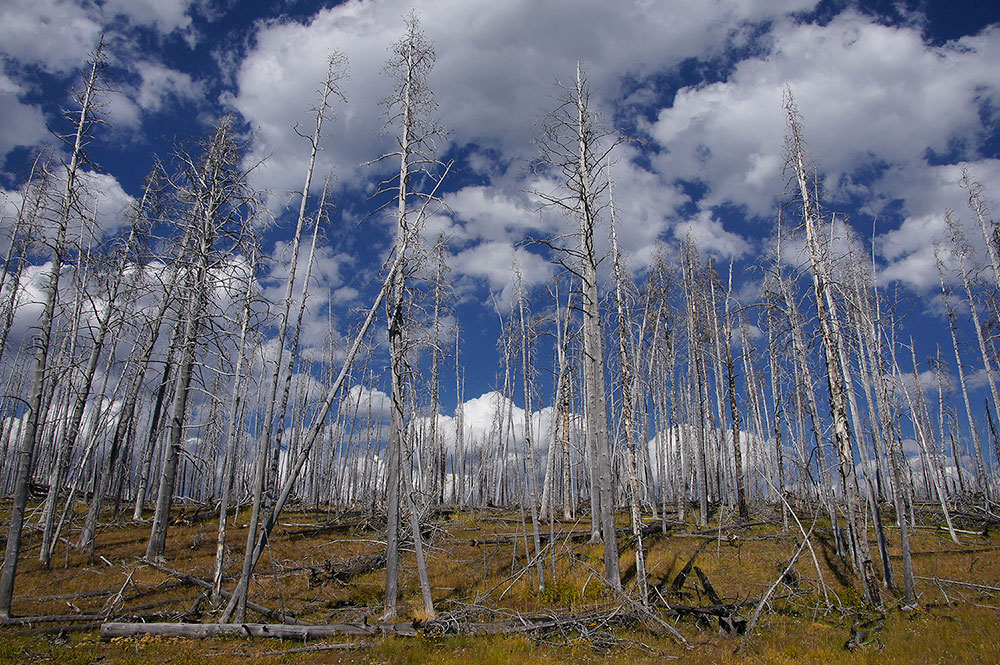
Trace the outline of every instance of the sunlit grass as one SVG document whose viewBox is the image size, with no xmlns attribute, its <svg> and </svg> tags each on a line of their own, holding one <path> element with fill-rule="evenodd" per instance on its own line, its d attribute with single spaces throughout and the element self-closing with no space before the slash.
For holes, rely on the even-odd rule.
<svg viewBox="0 0 1000 665">
<path fill-rule="evenodd" d="M 386 638 L 370 649 L 318 651 L 299 656 L 261 655 L 301 645 L 268 641 L 131 639 L 102 643 L 93 631 L 58 634 L 19 634 L 22 629 L 6 628 L 0 634 L 0 663 L 202 663 L 207 652 L 211 663 L 400 663 L 617 662 L 633 664 L 661 662 L 666 655 L 691 663 L 995 663 L 1000 647 L 997 601 L 971 588 L 919 581 L 920 610 L 901 612 L 897 597 L 884 590 L 890 613 L 870 645 L 852 652 L 844 649 L 861 596 L 852 579 L 839 580 L 837 572 L 844 567 L 834 554 L 830 526 L 820 523 L 813 540 L 820 571 L 806 552 L 796 562 L 798 590 L 782 586 L 741 654 L 732 654 L 742 638 L 720 635 L 717 623 L 682 619 L 675 624 L 694 647 L 690 651 L 639 626 L 617 624 L 612 628 L 615 647 L 609 650 L 603 631 L 588 635 L 553 632 L 532 636 Z M 468 511 L 434 519 L 427 543 L 430 579 L 437 612 L 469 615 L 473 605 L 494 609 L 476 618 L 496 621 L 504 612 L 585 614 L 618 606 L 618 599 L 601 584 L 602 546 L 587 542 L 588 520 L 555 523 L 556 545 L 545 552 L 545 591 L 539 592 L 534 567 L 526 572 L 525 529 L 529 534 L 529 554 L 533 554 L 529 528 L 516 513 Z M 190 614 L 203 590 L 179 583 L 168 574 L 142 564 L 150 523 L 123 521 L 99 532 L 95 560 L 61 543 L 49 569 L 36 562 L 39 533 L 28 529 L 15 592 L 14 613 L 20 615 L 99 613 L 120 590 L 116 611 L 144 613 L 151 620 L 213 621 L 217 615 L 206 598 L 198 604 L 198 614 Z M 329 579 L 311 580 L 308 566 L 381 554 L 384 547 L 383 527 L 363 514 L 347 514 L 339 528 L 289 535 L 297 527 L 326 523 L 326 512 L 287 512 L 260 564 L 250 599 L 266 607 L 284 610 L 311 623 L 377 620 L 383 606 L 384 569 L 377 569 L 344 582 Z M 695 563 L 724 602 L 745 601 L 744 617 L 780 573 L 798 544 L 797 534 L 771 525 L 703 537 L 653 535 L 645 539 L 650 583 L 665 589 L 698 549 Z M 1000 586 L 1000 537 L 964 534 L 958 547 L 941 531 L 920 528 L 912 538 L 916 575 Z M 170 567 L 208 580 L 213 571 L 217 522 L 214 516 L 200 521 L 178 520 L 170 527 L 166 557 Z M 401 571 L 400 620 L 426 621 L 411 550 L 406 550 Z M 241 565 L 247 510 L 229 523 L 226 585 L 231 587 Z M 693 569 L 679 594 L 670 596 L 671 604 L 698 605 L 710 603 Z M 633 552 L 624 536 L 620 561 L 628 589 L 634 580 Z M 897 581 L 901 573 L 897 530 L 888 529 Z M 821 602 L 820 579 L 828 586 L 832 606 L 828 612 Z"/>
</svg>

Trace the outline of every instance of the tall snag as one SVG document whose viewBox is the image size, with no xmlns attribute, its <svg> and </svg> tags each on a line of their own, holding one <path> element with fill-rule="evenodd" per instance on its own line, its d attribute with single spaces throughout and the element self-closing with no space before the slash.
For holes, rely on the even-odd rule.
<svg viewBox="0 0 1000 665">
<path fill-rule="evenodd" d="M 27 420 L 22 433 L 16 468 L 16 478 L 4 560 L 0 573 L 0 618 L 9 618 L 18 558 L 36 444 L 41 426 L 44 388 L 49 368 L 49 352 L 56 306 L 59 295 L 60 277 L 65 256 L 67 228 L 78 202 L 78 178 L 81 166 L 86 160 L 84 150 L 95 122 L 94 115 L 97 95 L 101 89 L 105 64 L 103 37 L 93 54 L 85 87 L 78 99 L 80 110 L 73 120 L 75 131 L 69 161 L 66 165 L 65 186 L 54 221 L 54 234 L 51 240 L 51 260 L 43 296 L 44 300 L 35 346 L 35 356 L 32 383 L 27 405 Z"/>
<path fill-rule="evenodd" d="M 402 438 L 406 432 L 405 420 L 404 367 L 409 343 L 407 332 L 407 276 L 413 267 L 406 239 L 419 232 L 429 203 L 435 199 L 435 193 L 420 193 L 411 182 L 418 174 L 428 175 L 439 163 L 433 158 L 438 140 L 442 138 L 443 130 L 430 119 L 437 104 L 427 81 L 436 57 L 433 46 L 420 29 L 418 16 L 411 12 L 406 21 L 406 32 L 402 39 L 394 44 L 386 70 L 395 77 L 396 87 L 385 103 L 388 115 L 386 128 L 394 126 L 399 130 L 396 138 L 397 150 L 380 158 L 399 157 L 399 175 L 379 187 L 379 193 L 393 192 L 396 209 L 396 230 L 395 249 L 400 266 L 393 272 L 387 302 L 388 330 L 391 382 L 390 423 L 386 480 L 387 528 L 385 604 L 383 618 L 395 617 L 397 609 L 400 542 L 400 495 L 401 473 L 410 474 L 410 469 L 401 470 L 401 455 L 404 449 Z M 426 615 L 434 616 L 429 590 L 422 575 L 421 583 Z M 412 535 L 415 540 L 421 538 L 418 528 Z M 423 565 L 422 557 L 418 557 L 418 567 Z"/>
<path fill-rule="evenodd" d="M 327 60 L 327 75 L 319 91 L 319 105 L 313 109 L 315 120 L 313 133 L 309 136 L 299 133 L 310 142 L 310 154 L 302 188 L 292 245 L 276 343 L 276 357 L 268 384 L 268 392 L 262 433 L 256 448 L 255 474 L 253 484 L 253 500 L 241 575 L 241 580 L 251 574 L 253 552 L 261 517 L 262 505 L 270 468 L 275 486 L 278 481 L 277 467 L 280 444 L 280 435 L 292 372 L 298 351 L 297 344 L 293 344 L 285 360 L 287 340 L 303 229 L 307 219 L 307 204 L 324 123 L 329 113 L 331 97 L 344 99 L 339 84 L 346 68 L 346 57 L 336 52 Z M 236 619 L 242 621 L 246 610 L 246 598 L 244 594 L 237 600 Z M 282 397 L 278 400 L 278 387 L 284 370 L 285 379 Z M 304 303 L 308 287 L 308 282 L 303 288 L 300 303 Z M 278 431 L 279 444 L 272 446 L 276 426 Z"/>
<path fill-rule="evenodd" d="M 825 361 L 827 380 L 841 480 L 847 507 L 849 523 L 854 537 L 854 563 L 862 582 L 865 599 L 871 606 L 881 608 L 883 604 L 871 557 L 865 523 L 859 505 L 860 501 L 855 469 L 854 448 L 849 422 L 847 390 L 842 339 L 831 275 L 829 248 L 823 241 L 826 222 L 821 215 L 806 168 L 800 118 L 791 93 L 787 91 L 784 105 L 787 115 L 789 134 L 787 141 L 788 165 L 793 172 L 801 203 L 801 213 L 804 225 L 813 281 L 813 289 Z"/>
<path fill-rule="evenodd" d="M 154 517 L 146 553 L 147 559 L 163 558 L 178 463 L 184 438 L 185 422 L 193 374 L 207 319 L 210 302 L 217 279 L 224 278 L 229 254 L 235 248 L 223 243 L 223 239 L 243 237 L 239 230 L 249 224 L 254 213 L 254 200 L 246 191 L 246 173 L 240 167 L 241 150 L 233 137 L 233 118 L 225 117 L 218 124 L 202 156 L 180 156 L 182 173 L 175 184 L 185 236 L 190 234 L 191 242 L 183 246 L 184 254 L 174 258 L 183 265 L 178 285 L 180 300 L 175 330 L 178 341 L 178 354 L 173 397 Z"/>
<path fill-rule="evenodd" d="M 614 589 L 621 589 L 618 549 L 615 531 L 615 484 L 612 478 L 599 293 L 597 279 L 598 254 L 595 245 L 595 232 L 605 203 L 602 199 L 608 185 L 606 169 L 609 153 L 621 140 L 615 133 L 603 127 L 591 101 L 591 90 L 578 61 L 575 82 L 559 99 L 557 107 L 546 114 L 539 144 L 541 155 L 536 166 L 543 171 L 553 171 L 559 179 L 557 191 L 535 192 L 545 204 L 559 207 L 579 220 L 578 248 L 561 248 L 574 262 L 573 270 L 581 280 L 583 323 L 583 363 L 586 423 L 589 437 L 593 437 L 596 486 L 591 491 L 599 496 L 599 514 L 591 516 L 595 523 L 600 519 L 604 548 L 605 578 Z"/>
</svg>

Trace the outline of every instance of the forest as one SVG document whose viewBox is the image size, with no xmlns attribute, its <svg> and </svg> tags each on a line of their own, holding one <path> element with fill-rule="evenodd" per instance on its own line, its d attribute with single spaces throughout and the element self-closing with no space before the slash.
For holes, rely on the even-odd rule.
<svg viewBox="0 0 1000 665">
<path fill-rule="evenodd" d="M 334 657 L 345 662 L 504 661 L 580 662 L 592 658 L 838 662 L 853 657 L 931 663 L 946 645 L 960 662 L 978 662 L 1000 651 L 995 631 L 1000 585 L 1000 394 L 1000 226 L 990 212 L 990 192 L 971 169 L 962 171 L 963 210 L 941 210 L 950 236 L 934 246 L 942 325 L 934 331 L 880 274 L 869 242 L 828 202 L 792 88 L 784 89 L 784 201 L 768 233 L 769 250 L 747 269 L 724 264 L 689 237 L 655 246 L 650 270 L 632 271 L 616 232 L 632 223 L 616 204 L 616 173 L 629 139 L 596 110 L 584 62 L 556 91 L 538 126 L 531 195 L 541 211 L 562 216 L 563 234 L 523 240 L 559 268 L 546 289 L 522 285 L 517 263 L 512 297 L 483 303 L 499 320 L 495 389 L 474 400 L 465 397 L 463 333 L 446 234 L 433 231 L 458 160 L 449 151 L 430 81 L 435 49 L 412 13 L 386 62 L 385 128 L 394 148 L 369 162 L 385 178 L 371 184 L 372 216 L 387 220 L 391 246 L 350 322 L 331 320 L 322 342 L 303 324 L 337 189 L 316 167 L 325 125 L 342 103 L 346 56 L 331 54 L 302 138 L 301 176 L 280 256 L 263 250 L 274 223 L 264 193 L 252 187 L 251 133 L 233 116 L 219 117 L 207 134 L 156 163 L 135 203 L 120 211 L 97 210 L 89 190 L 98 172 L 87 152 L 100 134 L 108 44 L 97 44 L 61 133 L 61 151 L 38 154 L 0 231 L 0 503 L 5 551 L 0 578 L 0 659 L 79 658 L 138 663 L 158 653 L 172 663 L 207 653 L 226 658 Z M 922 357 L 913 336 L 936 335 L 936 355 Z M 102 234 L 100 216 L 120 215 L 120 233 Z M 742 288 L 748 271 L 760 289 Z"/>
</svg>

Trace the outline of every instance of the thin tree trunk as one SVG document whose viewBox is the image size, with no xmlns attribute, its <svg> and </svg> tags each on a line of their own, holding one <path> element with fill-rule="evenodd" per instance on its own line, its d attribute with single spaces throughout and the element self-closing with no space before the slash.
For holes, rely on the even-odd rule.
<svg viewBox="0 0 1000 665">
<path fill-rule="evenodd" d="M 76 126 L 75 142 L 66 173 L 66 184 L 57 221 L 57 226 L 38 333 L 32 385 L 27 406 L 28 418 L 21 439 L 16 470 L 16 479 L 4 560 L 0 572 L 0 618 L 8 618 L 10 614 L 18 559 L 35 447 L 42 419 L 44 383 L 48 372 L 48 357 L 56 304 L 58 299 L 60 274 L 65 250 L 64 245 L 70 216 L 76 191 L 76 180 L 79 168 L 84 158 L 83 149 L 91 120 L 90 116 L 102 70 L 104 42 L 102 38 L 95 51 Z"/>
</svg>

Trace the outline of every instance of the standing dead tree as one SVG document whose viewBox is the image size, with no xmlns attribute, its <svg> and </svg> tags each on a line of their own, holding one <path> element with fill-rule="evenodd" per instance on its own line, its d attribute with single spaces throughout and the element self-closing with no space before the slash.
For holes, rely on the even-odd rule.
<svg viewBox="0 0 1000 665">
<path fill-rule="evenodd" d="M 118 457 L 118 453 L 128 434 L 133 428 L 133 416 L 143 380 L 148 367 L 165 313 L 172 301 L 170 293 L 178 273 L 179 265 L 174 264 L 167 269 L 168 274 L 156 316 L 151 321 L 150 330 L 140 351 L 140 340 L 144 330 L 138 332 L 133 353 L 135 370 L 128 387 L 109 447 L 102 464 L 101 471 L 77 544 L 82 549 L 92 549 L 100 510 Z M 157 165 L 147 182 L 143 198 L 136 210 L 136 219 L 133 227 L 145 224 L 157 197 L 159 167 Z M 123 248 L 121 270 L 125 268 L 125 261 L 131 260 L 131 248 L 128 242 Z M 50 556 L 47 550 L 43 545 L 42 556 Z"/>
<path fill-rule="evenodd" d="M 71 217 L 78 207 L 80 170 L 86 159 L 84 152 L 96 120 L 94 114 L 98 95 L 102 88 L 105 63 L 103 37 L 91 58 L 88 77 L 83 92 L 76 97 L 81 107 L 73 119 L 75 131 L 71 141 L 66 141 L 71 147 L 70 157 L 65 166 L 65 185 L 54 221 L 54 232 L 51 242 L 51 260 L 43 297 L 44 301 L 35 344 L 35 356 L 32 384 L 27 404 L 27 422 L 22 432 L 16 470 L 16 479 L 4 560 L 0 573 L 0 618 L 9 618 L 24 519 L 36 445 L 42 421 L 43 396 L 49 371 L 49 352 L 57 301 L 59 297 L 60 277 L 66 250 L 66 236 Z"/>
<path fill-rule="evenodd" d="M 257 537 L 269 468 L 274 485 L 278 482 L 277 466 L 280 442 L 272 448 L 276 419 L 279 438 L 290 386 L 292 372 L 297 355 L 297 344 L 293 344 L 285 361 L 287 339 L 303 229 L 307 220 L 307 204 L 314 174 L 315 163 L 320 147 L 323 125 L 329 114 L 331 98 L 343 98 L 339 83 L 345 75 L 346 59 L 343 55 L 335 53 L 328 58 L 326 79 L 318 91 L 319 103 L 313 110 L 315 120 L 313 133 L 307 136 L 297 132 L 309 141 L 310 152 L 298 209 L 281 312 L 279 318 L 276 342 L 277 354 L 270 377 L 262 433 L 256 448 L 255 474 L 253 488 L 253 500 L 244 556 L 241 579 L 250 575 L 252 553 Z M 233 598 L 238 605 L 235 616 L 239 620 L 244 620 L 246 595 Z M 284 390 L 279 401 L 277 389 L 284 375 Z M 300 302 L 304 304 L 308 287 L 306 282 Z"/>
<path fill-rule="evenodd" d="M 399 158 L 398 174 L 378 185 L 376 195 L 392 193 L 393 197 L 383 208 L 395 206 L 396 232 L 395 249 L 399 266 L 393 271 L 389 294 L 386 299 L 391 380 L 390 414 L 386 476 L 387 534 L 385 602 L 383 618 L 395 617 L 397 609 L 400 542 L 401 473 L 410 473 L 410 469 L 402 470 L 401 461 L 406 430 L 405 366 L 409 343 L 407 332 L 407 312 L 410 306 L 407 293 L 407 277 L 416 267 L 413 244 L 406 241 L 420 232 L 429 202 L 436 201 L 436 188 L 447 171 L 435 157 L 438 142 L 444 138 L 444 130 L 431 118 L 438 104 L 427 81 L 436 58 L 433 46 L 422 31 L 415 12 L 407 17 L 404 37 L 394 44 L 386 69 L 395 79 L 395 89 L 384 102 L 388 116 L 385 127 L 396 129 L 396 150 L 383 155 L 372 163 L 392 158 Z M 421 574 L 421 585 L 426 614 L 433 617 L 434 611 L 425 575 Z M 431 193 L 420 192 L 414 181 L 421 175 L 436 183 Z M 417 528 L 411 536 L 416 540 L 422 538 Z M 422 557 L 418 557 L 418 568 L 423 566 Z"/>
<path fill-rule="evenodd" d="M 555 188 L 535 192 L 545 205 L 557 207 L 576 218 L 579 225 L 577 248 L 559 247 L 564 255 L 572 259 L 572 266 L 563 260 L 564 265 L 579 277 L 581 283 L 583 322 L 583 366 L 587 433 L 594 441 L 593 456 L 595 486 L 590 489 L 599 498 L 597 511 L 591 516 L 595 524 L 600 520 L 604 549 L 605 577 L 615 590 L 621 588 L 618 549 L 615 534 L 615 484 L 612 478 L 599 291 L 597 277 L 599 258 L 595 243 L 595 231 L 606 203 L 603 198 L 610 183 L 606 172 L 609 154 L 622 140 L 617 134 L 603 126 L 592 99 L 590 87 L 578 62 L 574 85 L 567 87 L 556 108 L 546 113 L 538 143 L 541 154 L 535 165 L 538 172 L 556 177 Z"/>
<path fill-rule="evenodd" d="M 230 252 L 234 251 L 256 212 L 255 200 L 246 187 L 247 172 L 240 166 L 241 150 L 233 136 L 233 118 L 227 117 L 220 120 L 201 157 L 181 156 L 181 174 L 175 183 L 184 232 L 191 234 L 192 242 L 183 245 L 185 253 L 174 258 L 181 263 L 180 292 L 181 297 L 175 329 L 179 342 L 174 391 L 154 518 L 146 553 L 146 558 L 155 560 L 163 557 L 178 462 L 184 437 L 185 421 L 194 370 L 215 282 L 220 277 L 224 279 Z"/>
<path fill-rule="evenodd" d="M 881 608 L 883 604 L 871 557 L 866 529 L 861 509 L 855 469 L 854 450 L 848 412 L 848 394 L 850 383 L 846 380 L 849 369 L 845 361 L 842 336 L 837 311 L 837 303 L 831 278 L 829 247 L 824 241 L 826 221 L 822 217 L 806 167 L 800 118 L 791 93 L 786 92 L 785 105 L 789 130 L 787 150 L 789 167 L 792 171 L 801 203 L 801 214 L 805 229 L 807 249 L 810 259 L 816 308 L 825 360 L 830 405 L 842 484 L 847 506 L 848 518 L 853 537 L 852 553 L 856 571 L 861 578 L 865 599 L 872 606 Z"/>
<path fill-rule="evenodd" d="M 645 333 L 640 328 L 637 345 L 632 317 L 633 285 L 626 275 L 622 257 L 619 249 L 615 225 L 614 204 L 609 187 L 610 211 L 610 226 L 614 279 L 614 296 L 617 312 L 619 348 L 621 411 L 621 425 L 623 444 L 621 449 L 627 468 L 629 501 L 636 570 L 636 578 L 641 604 L 648 604 L 649 593 L 643 542 L 640 503 L 639 469 L 641 464 L 635 414 L 637 397 L 640 386 L 638 347 Z M 647 316 L 643 316 L 643 326 L 648 320 Z"/>
</svg>

